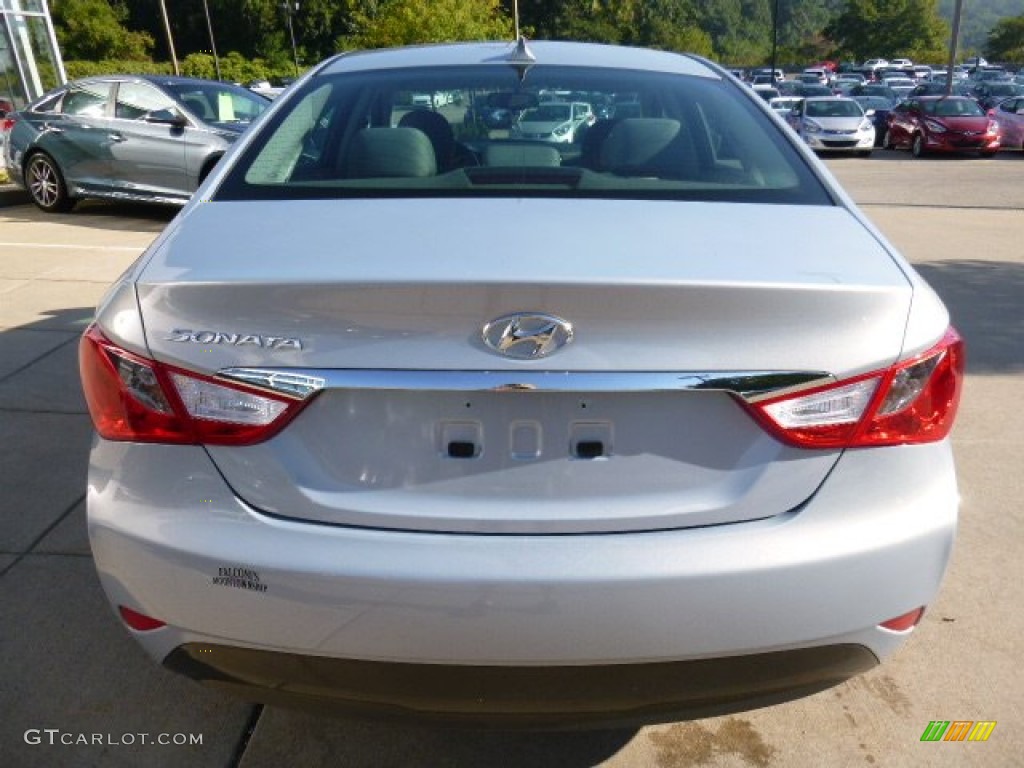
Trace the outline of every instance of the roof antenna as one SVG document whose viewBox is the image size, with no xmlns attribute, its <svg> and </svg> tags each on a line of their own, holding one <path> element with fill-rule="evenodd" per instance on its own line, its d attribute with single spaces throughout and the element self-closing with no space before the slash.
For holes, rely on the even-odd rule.
<svg viewBox="0 0 1024 768">
<path fill-rule="evenodd" d="M 507 60 L 512 67 L 516 69 L 520 83 L 524 81 L 528 70 L 536 63 L 536 57 L 529 48 L 525 37 L 519 36 L 514 48 L 508 55 Z"/>
<path fill-rule="evenodd" d="M 513 8 L 514 14 L 514 25 L 516 42 L 515 47 L 507 57 L 508 61 L 517 71 L 520 84 L 524 81 L 527 71 L 536 61 L 536 57 L 529 48 L 525 37 L 521 34 L 520 27 L 518 0 L 514 0 Z"/>
</svg>

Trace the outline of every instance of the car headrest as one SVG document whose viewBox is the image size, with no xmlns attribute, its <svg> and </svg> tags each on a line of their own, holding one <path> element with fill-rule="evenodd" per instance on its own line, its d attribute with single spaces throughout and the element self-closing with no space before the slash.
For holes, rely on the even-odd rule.
<svg viewBox="0 0 1024 768">
<path fill-rule="evenodd" d="M 434 176 L 437 171 L 437 162 L 431 142 L 421 130 L 407 127 L 373 127 L 360 130 L 353 138 L 346 171 L 349 176 L 355 178 L 410 178 Z"/>
<path fill-rule="evenodd" d="M 624 175 L 648 175 L 678 179 L 684 169 L 694 163 L 692 140 L 679 121 L 665 118 L 625 118 L 613 126 L 601 146 L 600 163 L 603 170 Z"/>
<path fill-rule="evenodd" d="M 448 170 L 454 160 L 456 145 L 453 131 L 449 122 L 443 115 L 424 109 L 416 109 L 405 114 L 398 123 L 399 127 L 415 128 L 423 132 L 429 139 L 433 147 L 438 164 L 441 170 Z"/>
<path fill-rule="evenodd" d="M 197 117 L 204 120 L 212 120 L 214 116 L 209 106 L 202 97 L 194 96 L 183 96 L 181 100 L 184 105 Z"/>
</svg>

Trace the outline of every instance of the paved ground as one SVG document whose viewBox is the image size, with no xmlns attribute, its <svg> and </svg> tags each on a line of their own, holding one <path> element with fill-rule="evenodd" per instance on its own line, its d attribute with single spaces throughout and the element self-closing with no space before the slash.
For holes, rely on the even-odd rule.
<svg viewBox="0 0 1024 768">
<path fill-rule="evenodd" d="M 145 658 L 111 614 L 94 576 L 85 533 L 83 503 L 90 428 L 77 382 L 75 342 L 104 289 L 174 215 L 161 209 L 88 204 L 68 215 L 46 217 L 27 206 L 0 207 L 0 615 L 0 766 L 243 766 L 537 766 L 639 768 L 839 766 L 1019 766 L 1024 748 L 1020 660 L 1024 630 L 1024 568 L 1021 564 L 1024 418 L 1019 404 L 1024 394 L 1024 250 L 1019 245 L 1024 229 L 1024 158 L 1010 154 L 991 161 L 948 159 L 913 161 L 905 154 L 878 153 L 874 160 L 834 160 L 829 165 L 884 232 L 908 255 L 945 298 L 970 345 L 968 386 L 955 440 L 964 503 L 960 538 L 943 592 L 907 648 L 885 666 L 840 687 L 798 702 L 743 715 L 626 731 L 548 734 L 454 731 L 323 718 L 231 700 L 165 672 Z M 929 720 L 997 720 L 992 738 L 984 744 L 920 743 Z M 794 246 L 827 250 L 828 243 L 801 243 L 799 232 L 783 233 Z M 202 744 L 148 745 L 162 734 Z"/>
</svg>

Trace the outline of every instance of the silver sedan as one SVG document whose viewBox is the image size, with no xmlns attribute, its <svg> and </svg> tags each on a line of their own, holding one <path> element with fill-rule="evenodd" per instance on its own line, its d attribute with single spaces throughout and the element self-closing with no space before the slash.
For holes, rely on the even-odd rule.
<svg viewBox="0 0 1024 768">
<path fill-rule="evenodd" d="M 202 682 L 264 701 L 463 722 L 550 726 L 675 719 L 756 707 L 815 692 L 877 665 L 905 642 L 937 593 L 953 542 L 959 500 L 949 439 L 963 379 L 963 345 L 937 295 L 864 218 L 812 153 L 750 89 L 704 59 L 672 53 L 571 43 L 491 42 L 364 52 L 332 58 L 287 90 L 237 143 L 167 230 L 109 292 L 81 343 L 81 377 L 96 431 L 88 482 L 89 531 L 99 577 L 118 617 L 156 661 Z M 522 142 L 460 106 L 494 101 L 514 115 L 532 109 L 552 90 L 636 105 L 629 116 L 598 120 L 573 143 Z M 411 95 L 438 91 L 458 96 L 442 109 L 417 107 Z M 828 249 L 799 248 L 763 233 L 796 230 Z"/>
</svg>

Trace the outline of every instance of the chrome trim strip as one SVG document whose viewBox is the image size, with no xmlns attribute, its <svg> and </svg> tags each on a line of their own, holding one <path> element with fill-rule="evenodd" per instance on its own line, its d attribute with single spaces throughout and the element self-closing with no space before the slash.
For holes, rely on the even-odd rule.
<svg viewBox="0 0 1024 768">
<path fill-rule="evenodd" d="M 722 391 L 732 393 L 752 402 L 834 383 L 836 379 L 828 373 L 805 371 L 627 372 L 555 371 L 476 371 L 305 369 L 264 369 L 230 368 L 219 371 L 217 378 L 304 400 L 322 389 L 349 389 L 484 392 L 524 391 L 539 392 L 631 393 L 700 390 Z"/>
<path fill-rule="evenodd" d="M 304 400 L 327 386 L 323 376 L 291 370 L 278 370 L 233 368 L 220 371 L 216 378 L 243 384 L 277 394 L 300 400 Z"/>
</svg>

